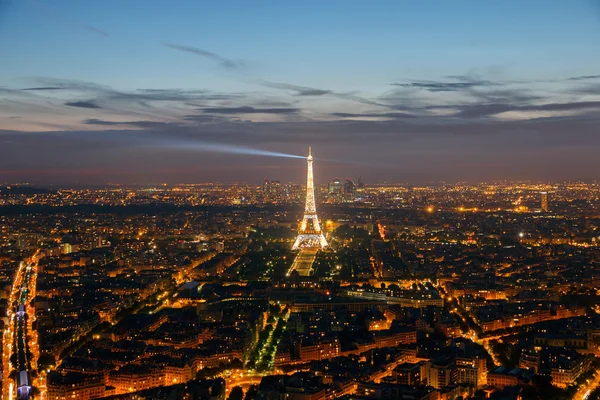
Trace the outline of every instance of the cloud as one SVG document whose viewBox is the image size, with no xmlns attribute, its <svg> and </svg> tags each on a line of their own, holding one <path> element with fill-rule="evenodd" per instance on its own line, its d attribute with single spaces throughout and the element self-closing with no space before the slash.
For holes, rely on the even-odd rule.
<svg viewBox="0 0 600 400">
<path fill-rule="evenodd" d="M 64 103 L 64 105 L 72 107 L 84 108 L 93 109 L 99 109 L 103 107 L 101 107 L 93 102 L 94 101 L 71 101 L 73 102 L 68 102 Z"/>
<path fill-rule="evenodd" d="M 525 107 L 520 107 L 521 110 L 525 109 L 528 110 L 558 111 L 576 110 L 583 109 L 600 108 L 600 101 L 579 101 L 581 102 L 559 103 L 554 103 L 538 105 L 533 105 Z"/>
<path fill-rule="evenodd" d="M 65 89 L 63 87 L 51 86 L 47 86 L 43 87 L 36 87 L 26 88 L 20 89 L 23 91 L 48 91 L 61 90 Z"/>
<path fill-rule="evenodd" d="M 220 116 L 216 115 L 208 115 L 203 114 L 199 115 L 185 115 L 181 117 L 184 121 L 186 121 L 198 123 L 209 123 L 222 122 L 227 121 L 227 118 L 225 117 Z"/>
<path fill-rule="evenodd" d="M 101 35 L 105 37 L 110 37 L 110 34 L 107 32 L 96 27 L 89 25 L 83 25 L 84 28 L 90 32 L 95 33 Z"/>
<path fill-rule="evenodd" d="M 179 101 L 202 100 L 229 100 L 244 97 L 240 94 L 234 94 L 216 93 L 205 90 L 193 90 L 171 89 L 139 89 L 132 92 L 127 92 L 113 91 L 105 96 L 109 99 L 114 100 L 127 100 L 150 101 Z"/>
<path fill-rule="evenodd" d="M 291 90 L 296 92 L 293 96 L 324 96 L 328 95 L 332 97 L 368 105 L 389 108 L 394 108 L 393 106 L 365 98 L 352 93 L 344 93 L 332 91 L 333 90 L 315 88 L 290 84 L 289 83 L 273 82 L 265 80 L 260 80 L 259 83 L 264 86 L 277 89 L 286 90 Z"/>
<path fill-rule="evenodd" d="M 63 89 L 68 90 L 86 92 L 92 92 L 96 93 L 103 92 L 111 92 L 112 90 L 109 86 L 97 84 L 95 83 L 70 79 L 66 79 L 46 77 L 37 77 L 32 79 L 32 81 L 39 85 L 56 88 L 55 90 Z"/>
<path fill-rule="evenodd" d="M 478 86 L 482 86 L 482 84 L 474 82 L 428 82 L 420 81 L 422 82 L 398 83 L 392 83 L 393 86 L 408 88 L 416 88 L 426 90 L 432 92 L 440 92 L 455 91 L 467 89 Z"/>
<path fill-rule="evenodd" d="M 477 87 L 486 87 L 498 85 L 498 84 L 488 80 L 484 80 L 467 75 L 452 75 L 447 77 L 454 80 L 449 82 L 445 81 L 423 81 L 423 80 L 404 83 L 393 83 L 390 85 L 405 88 L 413 88 L 425 90 L 431 92 L 449 92 L 465 90 Z"/>
<path fill-rule="evenodd" d="M 164 127 L 170 125 L 166 122 L 154 121 L 146 121 L 142 120 L 138 121 L 123 121 L 125 122 L 117 121 L 111 121 L 96 119 L 87 119 L 82 122 L 88 125 L 113 126 L 133 126 L 143 128 L 151 128 Z"/>
<path fill-rule="evenodd" d="M 599 107 L 583 94 L 597 94 L 600 89 L 593 80 L 595 75 L 556 79 L 551 86 L 533 80 L 529 84 L 510 82 L 494 81 L 473 74 L 446 76 L 438 80 L 409 82 L 392 85 L 391 89 L 379 96 L 368 97 L 356 92 L 338 92 L 330 89 L 250 78 L 252 83 L 284 92 L 274 93 L 265 89 L 259 92 L 221 93 L 203 89 L 147 88 L 125 91 L 94 83 L 67 79 L 45 78 L 32 78 L 29 88 L 17 89 L 7 87 L 1 88 L 3 115 L 23 115 L 23 122 L 14 121 L 9 128 L 26 130 L 67 128 L 93 130 L 122 126 L 127 129 L 153 129 L 164 125 L 181 127 L 225 125 L 230 129 L 237 129 L 242 114 L 244 123 L 274 122 L 272 115 L 291 123 L 314 122 L 331 122 L 333 116 L 341 123 L 360 120 L 366 121 L 376 119 L 383 123 L 412 119 L 416 124 L 433 123 L 442 125 L 478 119 L 530 120 L 542 118 L 568 117 L 584 113 L 588 115 Z M 321 110 L 310 100 L 324 97 L 346 100 L 360 105 L 334 102 L 325 110 Z M 105 110 L 97 120 L 83 121 L 76 108 Z M 590 79 L 583 88 L 584 79 Z M 73 108 L 70 112 L 63 105 Z M 569 96 L 565 102 L 563 94 Z"/>
<path fill-rule="evenodd" d="M 368 99 L 367 98 L 350 93 L 334 93 L 333 95 L 334 97 L 359 103 L 369 105 L 381 107 L 392 109 L 404 109 L 404 107 L 384 103 Z"/>
<path fill-rule="evenodd" d="M 76 108 L 101 108 L 132 120 L 143 119 L 153 119 L 158 116 L 171 119 L 184 112 L 188 112 L 193 108 L 210 106 L 242 99 L 249 95 L 242 93 L 219 93 L 203 89 L 153 88 L 144 88 L 131 91 L 116 90 L 109 86 L 77 80 L 40 77 L 28 79 L 35 84 L 25 90 L 19 89 L 0 88 L 0 92 L 8 93 L 4 98 L 5 102 L 10 101 L 11 97 L 15 100 L 20 100 L 20 104 L 13 102 L 12 113 L 29 113 L 43 108 L 49 112 L 51 107 L 58 108 L 65 105 Z M 72 123 L 79 124 L 80 118 L 71 118 Z M 27 96 L 26 101 L 19 98 Z"/>
<path fill-rule="evenodd" d="M 240 107 L 214 107 L 202 108 L 201 110 L 206 113 L 221 114 L 291 114 L 296 113 L 300 110 L 297 108 L 256 108 L 249 106 L 244 106 Z"/>
<path fill-rule="evenodd" d="M 333 93 L 331 90 L 314 88 L 310 87 L 295 85 L 287 83 L 274 82 L 263 80 L 259 82 L 264 86 L 277 89 L 295 91 L 294 96 L 320 96 Z"/>
<path fill-rule="evenodd" d="M 303 86 L 280 82 L 274 82 L 262 79 L 258 79 L 256 82 L 263 86 L 283 90 L 290 90 L 294 92 L 293 96 L 319 96 L 330 95 L 337 98 L 348 100 L 364 104 L 390 108 L 390 105 L 381 103 L 350 93 L 341 93 L 330 90 Z M 238 69 L 243 66 L 243 62 L 226 58 L 218 54 L 199 48 L 189 46 L 185 46 L 167 43 L 163 43 L 164 46 L 181 51 L 198 55 L 218 62 L 224 67 L 231 69 Z"/>
<path fill-rule="evenodd" d="M 4 87 L 0 87 L 0 93 L 12 94 L 17 92 L 17 90 L 9 88 Z"/>
<path fill-rule="evenodd" d="M 30 91 L 41 90 L 61 90 L 77 92 L 95 97 L 100 101 L 135 101 L 139 102 L 152 101 L 187 101 L 200 100 L 204 101 L 217 100 L 228 100 L 241 98 L 245 95 L 237 93 L 217 93 L 202 89 L 138 89 L 134 91 L 121 91 L 113 89 L 109 86 L 101 85 L 89 82 L 66 79 L 48 78 L 34 78 L 35 82 L 44 86 L 25 89 Z"/>
<path fill-rule="evenodd" d="M 388 113 L 352 113 L 337 112 L 333 113 L 330 113 L 330 115 L 343 118 L 390 118 L 394 119 L 411 118 L 415 118 L 416 116 L 411 114 L 405 113 L 392 112 Z"/>
<path fill-rule="evenodd" d="M 570 92 L 573 93 L 580 95 L 600 95 L 600 83 L 592 83 L 590 84 L 586 84 L 585 86 L 581 86 L 574 88 L 571 89 Z"/>
<path fill-rule="evenodd" d="M 547 96 L 532 94 L 530 90 L 518 88 L 502 88 L 504 89 L 482 90 L 469 90 L 466 94 L 477 102 L 496 103 L 506 103 L 516 105 L 530 104 L 533 102 L 540 102 L 546 100 Z"/>
<path fill-rule="evenodd" d="M 243 66 L 243 62 L 230 59 L 224 57 L 218 54 L 209 51 L 194 47 L 167 43 L 163 43 L 163 46 L 187 53 L 198 55 L 205 58 L 218 62 L 221 66 L 226 68 L 233 69 L 239 68 Z"/>
<path fill-rule="evenodd" d="M 510 104 L 479 104 L 458 106 L 454 106 L 461 109 L 454 117 L 469 118 L 479 118 L 512 111 L 528 111 L 532 112 L 539 111 L 574 111 L 590 109 L 600 109 L 600 101 L 590 101 L 588 102 L 554 103 L 535 105 L 529 105 L 521 106 Z"/>
<path fill-rule="evenodd" d="M 567 78 L 566 81 L 574 81 L 593 80 L 600 79 L 600 75 L 587 75 L 583 76 L 580 76 Z"/>
<path fill-rule="evenodd" d="M 430 113 L 434 111 L 447 110 L 440 114 L 436 112 L 435 116 L 442 117 L 451 115 L 451 111 L 455 110 L 453 117 L 470 119 L 487 117 L 499 114 L 508 119 L 534 119 L 543 115 L 552 116 L 563 116 L 592 108 L 597 108 L 593 102 L 577 101 L 577 98 L 572 96 L 569 102 L 561 102 L 561 94 L 565 95 L 600 94 L 600 87 L 589 83 L 585 87 L 573 88 L 569 83 L 600 78 L 596 75 L 586 75 L 568 78 L 536 80 L 518 80 L 496 81 L 481 78 L 477 73 L 467 75 L 448 75 L 445 80 L 415 81 L 391 84 L 397 88 L 386 93 L 382 98 L 400 110 Z M 426 93 L 421 96 L 416 91 L 407 89 L 414 89 L 435 94 L 435 96 Z"/>
</svg>

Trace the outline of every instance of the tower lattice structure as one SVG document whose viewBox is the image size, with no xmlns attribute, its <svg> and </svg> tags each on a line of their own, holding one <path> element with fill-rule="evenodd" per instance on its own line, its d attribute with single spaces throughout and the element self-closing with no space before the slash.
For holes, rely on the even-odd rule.
<svg viewBox="0 0 600 400">
<path fill-rule="evenodd" d="M 299 233 L 292 248 L 293 250 L 300 249 L 324 249 L 328 244 L 320 226 L 316 211 L 315 200 L 313 176 L 313 159 L 310 146 L 307 161 L 308 166 L 307 179 L 307 188 L 305 208 L 303 219 L 299 229 Z"/>
</svg>

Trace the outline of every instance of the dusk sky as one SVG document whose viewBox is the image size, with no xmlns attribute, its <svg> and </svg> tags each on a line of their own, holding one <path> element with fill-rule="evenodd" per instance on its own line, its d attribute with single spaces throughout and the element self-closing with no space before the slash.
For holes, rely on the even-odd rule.
<svg viewBox="0 0 600 400">
<path fill-rule="evenodd" d="M 30 182 L 35 184 L 194 183 L 209 181 L 259 181 L 264 178 L 302 182 L 307 164 L 300 159 L 239 154 L 242 147 L 305 156 L 309 145 L 313 147 L 316 181 L 325 182 L 336 176 L 375 182 L 487 181 L 504 179 L 561 181 L 598 179 L 600 166 L 600 4 L 597 0 L 489 1 L 332 1 L 0 0 L 0 183 Z"/>
</svg>

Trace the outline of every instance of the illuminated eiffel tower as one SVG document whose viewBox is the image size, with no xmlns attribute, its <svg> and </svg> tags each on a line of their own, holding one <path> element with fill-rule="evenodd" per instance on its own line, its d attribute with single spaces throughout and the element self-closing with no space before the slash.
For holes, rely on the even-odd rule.
<svg viewBox="0 0 600 400">
<path fill-rule="evenodd" d="M 307 159 L 308 166 L 307 179 L 307 186 L 306 201 L 304 215 L 296 240 L 292 248 L 294 250 L 301 249 L 311 249 L 313 250 L 322 249 L 328 246 L 327 240 L 323 234 L 320 226 L 316 211 L 313 177 L 313 158 L 311 153 L 311 149 L 309 146 L 309 153 Z"/>
</svg>

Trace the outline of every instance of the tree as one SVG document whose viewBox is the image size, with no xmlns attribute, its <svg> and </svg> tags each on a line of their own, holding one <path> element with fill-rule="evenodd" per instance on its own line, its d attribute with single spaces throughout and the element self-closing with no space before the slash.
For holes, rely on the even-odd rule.
<svg viewBox="0 0 600 400">
<path fill-rule="evenodd" d="M 228 398 L 228 400 L 242 400 L 244 399 L 244 395 L 243 390 L 240 386 L 237 386 L 232 389 Z"/>
<path fill-rule="evenodd" d="M 239 369 L 243 368 L 243 364 L 242 361 L 237 358 L 235 358 L 229 363 L 228 367 L 231 369 Z"/>
<path fill-rule="evenodd" d="M 196 377 L 196 379 L 203 379 L 212 378 L 218 375 L 221 371 L 221 369 L 208 367 L 209 368 L 204 368 L 198 371 Z"/>
<path fill-rule="evenodd" d="M 258 387 L 257 385 L 253 385 L 249 387 L 245 395 L 244 400 L 255 400 L 258 394 Z"/>
</svg>

